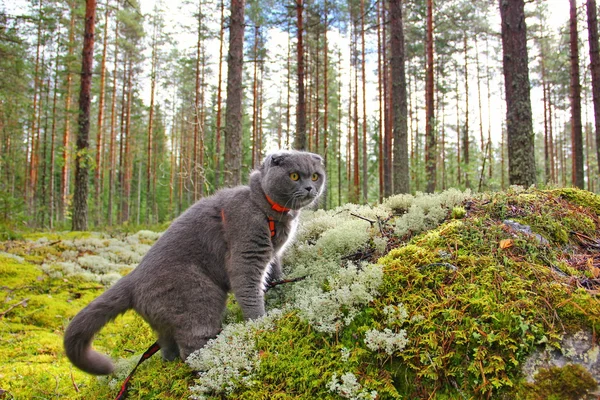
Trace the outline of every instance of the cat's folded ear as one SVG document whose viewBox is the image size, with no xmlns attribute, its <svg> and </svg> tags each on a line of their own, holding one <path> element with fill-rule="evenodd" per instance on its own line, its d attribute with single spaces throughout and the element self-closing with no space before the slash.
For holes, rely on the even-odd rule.
<svg viewBox="0 0 600 400">
<path fill-rule="evenodd" d="M 271 166 L 279 166 L 287 155 L 288 154 L 282 153 L 276 153 L 268 155 L 264 162 L 264 165 Z"/>
<path fill-rule="evenodd" d="M 318 161 L 322 165 L 324 164 L 324 160 L 323 159 L 320 155 L 312 153 L 311 154 L 312 158 Z"/>
</svg>

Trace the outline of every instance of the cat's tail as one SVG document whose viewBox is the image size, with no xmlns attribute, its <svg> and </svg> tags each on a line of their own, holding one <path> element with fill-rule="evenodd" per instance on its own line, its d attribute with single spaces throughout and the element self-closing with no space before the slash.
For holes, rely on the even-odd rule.
<svg viewBox="0 0 600 400">
<path fill-rule="evenodd" d="M 131 283 L 129 277 L 124 277 L 93 301 L 76 315 L 67 328 L 64 337 L 64 345 L 67 356 L 76 367 L 88 373 L 96 375 L 107 375 L 113 372 L 114 368 L 112 360 L 107 356 L 94 351 L 91 346 L 94 335 L 107 323 L 132 307 Z"/>
</svg>

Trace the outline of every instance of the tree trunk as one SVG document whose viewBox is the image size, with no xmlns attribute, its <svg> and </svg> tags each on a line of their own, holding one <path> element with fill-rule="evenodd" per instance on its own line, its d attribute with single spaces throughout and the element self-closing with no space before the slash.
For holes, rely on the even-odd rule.
<svg viewBox="0 0 600 400">
<path fill-rule="evenodd" d="M 69 34 L 67 62 L 66 68 L 67 72 L 65 102 L 65 117 L 63 141 L 63 162 L 61 174 L 61 201 L 59 209 L 59 218 L 62 222 L 65 216 L 65 212 L 68 206 L 70 167 L 70 138 L 71 134 L 70 130 L 71 114 L 72 81 L 71 62 L 73 56 L 74 46 L 75 24 L 75 0 L 70 5 L 71 12 L 69 28 Z"/>
<path fill-rule="evenodd" d="M 323 147 L 324 165 L 325 171 L 327 171 L 328 163 L 329 130 L 328 109 L 329 100 L 328 97 L 328 86 L 329 82 L 328 75 L 328 45 L 327 34 L 329 25 L 328 24 L 328 5 L 327 0 L 325 0 L 324 31 L 324 67 L 323 71 L 324 87 L 324 95 L 323 133 Z M 326 201 L 330 198 L 327 187 L 324 192 L 324 198 L 323 202 L 327 207 L 328 202 Z M 329 187 L 329 179 L 325 182 Z"/>
<path fill-rule="evenodd" d="M 595 120 L 595 132 L 598 172 L 600 175 L 600 57 L 598 31 L 598 25 L 596 0 L 587 0 L 587 16 L 588 24 L 589 48 L 591 64 L 592 88 L 592 95 Z"/>
<path fill-rule="evenodd" d="M 435 120 L 434 97 L 434 79 L 433 34 L 433 0 L 427 0 L 427 15 L 426 60 L 426 149 L 425 153 L 426 161 L 427 193 L 433 193 L 436 188 L 436 158 L 437 154 L 436 143 L 436 134 L 434 130 Z"/>
<path fill-rule="evenodd" d="M 194 201 L 197 201 L 199 197 L 199 190 L 198 185 L 199 181 L 198 177 L 201 166 L 199 167 L 198 159 L 199 133 L 201 126 L 200 119 L 200 102 L 201 80 L 201 61 L 202 39 L 202 19 L 201 0 L 199 0 L 197 14 L 197 36 L 196 49 L 195 72 L 194 110 L 193 114 L 194 118 L 193 127 L 194 125 L 193 136 L 192 163 L 192 184 L 194 197 Z"/>
<path fill-rule="evenodd" d="M 221 18 L 220 22 L 219 41 L 219 51 L 218 74 L 217 99 L 217 103 L 216 126 L 215 130 L 216 134 L 216 140 L 214 160 L 215 170 L 215 186 L 216 188 L 220 187 L 221 161 L 221 140 L 222 96 L 222 76 L 223 54 L 224 31 L 225 27 L 224 6 L 224 0 L 221 0 L 220 5 Z"/>
<path fill-rule="evenodd" d="M 383 109 L 384 102 L 383 95 L 383 65 L 382 56 L 386 48 L 382 46 L 382 7 L 381 2 L 377 2 L 377 51 L 378 95 L 379 110 L 378 111 L 378 164 L 379 186 L 379 195 L 378 199 L 380 204 L 383 200 L 384 194 L 384 168 L 383 145 L 384 128 Z"/>
<path fill-rule="evenodd" d="M 303 0 L 296 0 L 297 28 L 297 80 L 298 94 L 296 113 L 296 131 L 294 143 L 294 148 L 298 150 L 304 150 L 306 147 L 306 105 L 304 81 L 304 56 L 303 33 Z"/>
<path fill-rule="evenodd" d="M 509 181 L 511 185 L 522 185 L 527 187 L 536 183 L 534 136 L 532 125 L 532 113 L 531 109 L 526 27 L 524 9 L 524 0 L 499 0 L 500 11 L 502 23 L 503 63 L 507 109 L 507 141 L 508 149 Z"/>
<path fill-rule="evenodd" d="M 80 88 L 79 107 L 78 133 L 77 140 L 77 150 L 75 160 L 75 189 L 73 203 L 73 209 L 72 230 L 77 231 L 87 230 L 87 207 L 89 160 L 90 156 L 89 149 L 90 110 L 91 100 L 91 89 L 93 58 L 96 1 L 97 0 L 86 0 L 85 23 L 82 59 L 81 86 Z"/>
<path fill-rule="evenodd" d="M 354 63 L 354 84 L 353 103 L 354 107 L 353 116 L 353 162 L 353 181 L 352 190 L 353 188 L 352 202 L 357 203 L 360 201 L 360 194 L 361 190 L 360 183 L 359 160 L 359 129 L 358 106 L 358 52 L 356 47 L 357 43 L 357 39 L 356 26 L 354 26 L 354 38 L 351 45 L 351 54 L 355 54 Z"/>
<path fill-rule="evenodd" d="M 157 75 L 157 61 L 158 20 L 158 9 L 154 8 L 153 25 L 153 30 L 151 47 L 152 51 L 151 56 L 150 93 L 150 100 L 148 120 L 147 142 L 146 157 L 147 164 L 146 167 L 146 223 L 151 223 L 153 206 L 155 202 L 155 198 L 152 189 L 152 183 L 154 171 L 152 167 L 154 118 L 155 98 Z M 138 188 L 142 186 L 138 181 Z"/>
<path fill-rule="evenodd" d="M 402 10 L 402 3 L 398 0 L 388 0 L 390 9 L 390 20 L 391 36 L 390 40 L 391 50 L 391 61 L 392 100 L 391 104 L 393 116 L 393 169 L 394 185 L 393 189 L 394 193 L 410 193 L 410 178 L 408 158 L 408 137 L 407 114 L 407 96 L 405 72 L 405 60 L 403 27 Z"/>
<path fill-rule="evenodd" d="M 34 88 L 31 121 L 31 146 L 29 150 L 30 155 L 28 181 L 25 189 L 27 205 L 31 216 L 35 214 L 34 208 L 36 193 L 38 153 L 36 149 L 38 145 L 39 137 L 38 110 L 38 97 L 41 101 L 40 77 L 40 54 L 42 43 L 42 23 L 43 19 L 42 0 L 39 0 L 39 7 L 36 48 L 36 55 L 34 77 Z"/>
<path fill-rule="evenodd" d="M 109 168 L 108 172 L 109 176 L 108 191 L 107 222 L 109 226 L 113 224 L 113 196 L 115 183 L 116 169 L 116 115 L 117 93 L 118 58 L 119 19 L 116 19 L 115 31 L 114 60 L 112 89 L 111 108 L 111 125 L 110 132 L 109 155 Z M 118 11 L 118 3 L 117 1 L 117 13 Z"/>
<path fill-rule="evenodd" d="M 55 146 L 56 132 L 57 112 L 58 82 L 59 56 L 60 52 L 57 45 L 55 64 L 55 72 L 53 88 L 52 117 L 51 138 L 50 159 L 49 182 L 49 196 L 48 200 L 49 208 L 49 228 L 53 229 L 54 214 L 55 184 Z"/>
<path fill-rule="evenodd" d="M 365 7 L 364 0 L 361 0 L 361 66 L 362 88 L 362 113 L 363 117 L 362 134 L 362 202 L 367 205 L 368 201 L 368 172 L 367 139 L 367 113 L 366 108 L 367 100 L 366 81 L 367 79 L 366 74 L 365 57 L 366 59 L 365 46 Z"/>
<path fill-rule="evenodd" d="M 384 2 L 382 6 L 381 23 L 383 25 L 382 38 L 383 87 L 384 107 L 384 141 L 383 145 L 384 181 L 384 197 L 390 197 L 393 193 L 393 180 L 392 157 L 392 117 L 391 96 L 390 81 L 391 83 L 390 68 L 388 58 L 387 45 L 388 41 L 387 37 L 388 25 L 386 22 L 386 12 L 385 5 L 390 2 Z"/>
<path fill-rule="evenodd" d="M 104 118 L 105 88 L 106 64 L 108 29 L 109 5 L 106 3 L 105 18 L 105 22 L 103 36 L 103 46 L 100 73 L 100 90 L 98 108 L 97 128 L 96 149 L 96 156 L 95 177 L 94 181 L 95 185 L 95 224 L 97 227 L 100 223 L 101 211 L 103 204 L 101 199 L 103 175 L 103 160 L 104 146 L 103 142 Z"/>
<path fill-rule="evenodd" d="M 245 0 L 231 0 L 230 34 L 229 43 L 227 82 L 226 119 L 226 128 L 225 132 L 226 136 L 225 181 L 225 186 L 235 186 L 241 184 L 242 140 L 242 94 L 243 51 L 244 31 L 244 10 Z"/>
<path fill-rule="evenodd" d="M 570 98 L 571 102 L 571 138 L 572 160 L 572 182 L 573 186 L 583 189 L 585 185 L 584 180 L 583 140 L 582 127 L 581 94 L 581 89 L 579 67 L 579 48 L 578 43 L 577 20 L 576 0 L 569 0 L 570 6 L 570 50 L 571 72 Z"/>
<path fill-rule="evenodd" d="M 465 83 L 464 87 L 465 97 L 465 119 L 463 133 L 463 143 L 462 143 L 465 183 L 465 187 L 470 188 L 470 142 L 469 109 L 469 78 L 468 49 L 467 36 L 466 33 L 463 37 L 464 43 L 464 71 Z"/>
<path fill-rule="evenodd" d="M 258 158 L 258 91 L 258 46 L 259 26 L 256 25 L 254 31 L 253 56 L 254 60 L 253 71 L 252 98 L 252 164 L 252 168 L 255 169 L 259 161 Z"/>
<path fill-rule="evenodd" d="M 121 223 L 129 222 L 130 216 L 131 185 L 132 171 L 132 167 L 133 157 L 130 156 L 131 152 L 132 133 L 131 132 L 131 117 L 133 97 L 133 62 L 131 56 L 128 58 L 127 79 L 126 78 L 127 85 L 126 93 L 127 93 L 125 116 L 125 133 L 122 143 L 124 139 L 123 154 L 123 170 L 122 174 L 123 178 L 121 206 Z"/>
</svg>

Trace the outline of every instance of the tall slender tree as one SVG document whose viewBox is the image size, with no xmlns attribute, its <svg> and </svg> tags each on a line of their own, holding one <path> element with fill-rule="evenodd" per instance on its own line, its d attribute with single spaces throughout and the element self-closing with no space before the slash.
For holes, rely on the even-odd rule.
<svg viewBox="0 0 600 400">
<path fill-rule="evenodd" d="M 87 217 L 88 177 L 90 160 L 89 147 L 90 114 L 91 96 L 91 89 L 93 57 L 95 22 L 96 0 L 86 0 L 85 23 L 82 57 L 81 81 L 79 101 L 79 111 L 77 145 L 77 150 L 75 158 L 75 188 L 73 206 L 73 210 L 72 229 L 76 231 L 87 230 Z"/>
<path fill-rule="evenodd" d="M 587 0 L 586 6 L 587 8 L 588 33 L 589 39 L 589 47 L 591 66 L 590 65 L 592 80 L 592 96 L 595 120 L 595 132 L 598 172 L 600 175 L 600 51 L 598 31 L 598 24 L 596 0 Z"/>
<path fill-rule="evenodd" d="M 503 53 L 503 64 L 507 110 L 507 133 L 509 176 L 510 184 L 529 186 L 536 183 L 534 136 L 532 122 L 527 44 L 527 39 L 524 6 L 524 0 L 499 0 L 501 19 L 501 26 Z"/>
<path fill-rule="evenodd" d="M 71 120 L 71 111 L 72 85 L 73 75 L 71 69 L 75 43 L 75 24 L 76 2 L 73 0 L 69 2 L 70 10 L 70 17 L 68 39 L 68 50 L 66 66 L 67 74 L 66 78 L 65 103 L 65 116 L 63 138 L 63 156 L 61 176 L 61 200 L 59 210 L 59 217 L 61 221 L 64 220 L 66 210 L 68 206 L 69 199 L 68 199 L 70 187 L 70 173 L 71 161 L 70 157 L 71 137 L 71 130 L 70 126 Z"/>
<path fill-rule="evenodd" d="M 569 0 L 570 8 L 570 62 L 571 66 L 570 91 L 571 113 L 571 136 L 572 182 L 573 186 L 583 189 L 584 187 L 583 135 L 582 130 L 581 91 L 580 75 L 579 70 L 579 49 L 577 25 L 577 15 L 576 0 Z"/>
<path fill-rule="evenodd" d="M 391 69 L 391 104 L 393 119 L 393 189 L 394 193 L 410 193 L 410 182 L 408 148 L 407 94 L 405 71 L 405 60 L 402 5 L 401 0 L 388 0 L 390 13 L 390 24 L 391 36 L 390 40 L 391 52 L 391 57 L 390 61 Z"/>
<path fill-rule="evenodd" d="M 107 2 L 104 16 L 103 41 L 101 64 L 100 69 L 100 90 L 98 106 L 97 126 L 96 147 L 96 161 L 94 178 L 94 185 L 95 209 L 94 218 L 96 226 L 100 223 L 101 213 L 101 209 L 103 205 L 101 198 L 103 174 L 104 134 L 104 114 L 105 92 L 106 67 L 108 40 L 109 12 L 110 8 Z"/>
<path fill-rule="evenodd" d="M 304 0 L 295 0 L 296 4 L 297 30 L 297 95 L 296 118 L 296 130 L 294 144 L 294 149 L 303 150 L 306 148 L 306 105 L 304 81 L 305 75 L 303 34 L 304 28 L 303 18 L 304 6 Z"/>
<path fill-rule="evenodd" d="M 225 186 L 234 186 L 241 183 L 242 145 L 242 94 L 243 51 L 244 33 L 244 12 L 245 0 L 231 0 L 231 12 L 229 28 L 229 46 L 228 61 L 227 84 L 225 146 L 226 155 L 224 168 L 225 170 Z"/>
<path fill-rule="evenodd" d="M 436 146 L 435 120 L 434 97 L 434 51 L 433 47 L 434 43 L 433 32 L 433 0 L 427 0 L 426 43 L 426 83 L 425 87 L 426 105 L 426 154 L 425 152 L 426 165 L 427 192 L 432 193 L 436 190 L 436 159 L 437 155 Z"/>
</svg>

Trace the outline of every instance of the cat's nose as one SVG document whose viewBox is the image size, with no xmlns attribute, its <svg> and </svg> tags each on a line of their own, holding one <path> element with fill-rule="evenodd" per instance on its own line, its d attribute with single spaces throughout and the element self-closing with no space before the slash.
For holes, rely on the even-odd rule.
<svg viewBox="0 0 600 400">
<path fill-rule="evenodd" d="M 306 191 L 310 193 L 313 189 L 311 186 L 309 186 L 305 187 L 305 189 L 308 190 Z"/>
</svg>

